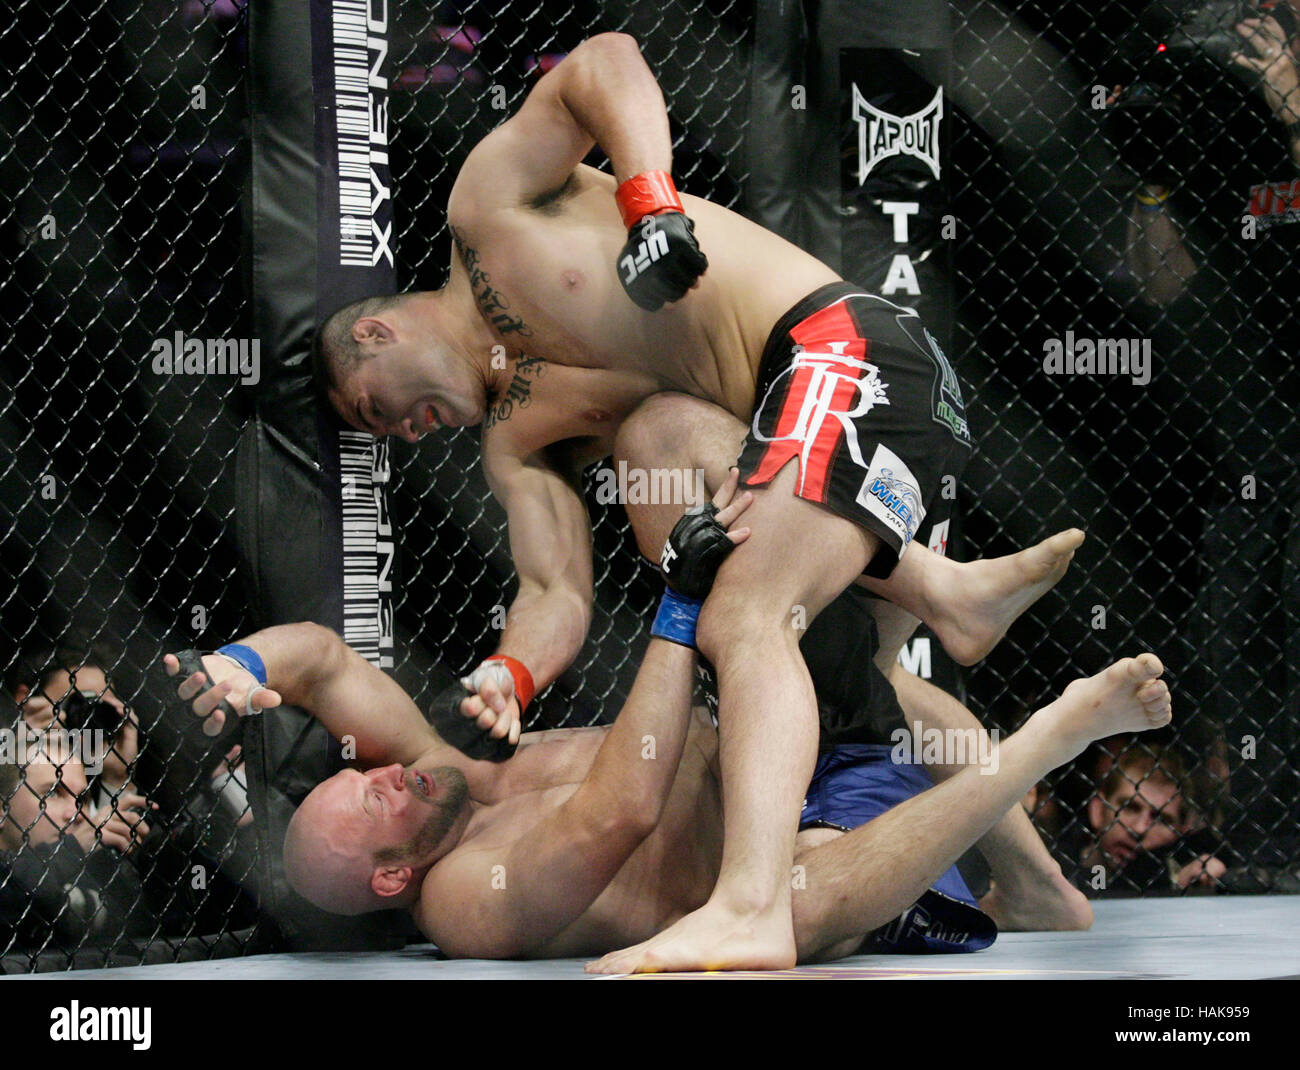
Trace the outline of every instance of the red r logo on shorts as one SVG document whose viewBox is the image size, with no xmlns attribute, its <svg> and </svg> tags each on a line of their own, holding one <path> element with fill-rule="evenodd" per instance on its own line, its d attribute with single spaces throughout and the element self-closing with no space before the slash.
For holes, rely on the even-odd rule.
<svg viewBox="0 0 1300 1070">
<path fill-rule="evenodd" d="M 756 409 L 751 431 L 756 441 L 769 443 L 750 480 L 757 485 L 770 481 L 793 456 L 800 460 L 798 496 L 825 501 L 827 476 L 843 435 L 855 464 L 866 469 L 853 421 L 865 415 L 877 405 L 888 405 L 887 384 L 880 381 L 878 367 L 866 360 L 870 342 L 860 337 L 842 301 L 806 319 L 792 336 L 803 349 L 770 387 Z M 765 435 L 758 424 L 772 392 L 784 387 L 786 394 L 772 435 Z"/>
</svg>

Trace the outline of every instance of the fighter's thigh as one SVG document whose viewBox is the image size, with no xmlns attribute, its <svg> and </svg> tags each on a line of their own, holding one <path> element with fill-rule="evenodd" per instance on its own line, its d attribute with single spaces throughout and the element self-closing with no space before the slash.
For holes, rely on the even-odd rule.
<svg viewBox="0 0 1300 1070">
<path fill-rule="evenodd" d="M 700 619 L 700 642 L 723 638 L 731 623 L 758 620 L 790 622 L 792 609 L 799 608 L 798 624 L 804 626 L 859 575 L 882 544 L 879 537 L 840 515 L 794 494 L 799 465 L 793 459 L 766 485 L 751 488 L 754 498 L 742 520 L 752 533 L 722 564 Z"/>
<path fill-rule="evenodd" d="M 638 469 L 655 477 L 654 485 L 678 487 L 695 492 L 694 496 L 711 497 L 723 482 L 740 451 L 748 427 L 740 420 L 718 406 L 684 394 L 667 392 L 647 397 L 621 425 L 615 439 L 614 461 L 629 470 Z M 693 500 L 665 500 L 656 493 L 654 504 L 630 498 L 625 505 L 640 550 L 646 557 L 657 562 L 661 548 L 678 519 Z M 705 486 L 698 486 L 700 472 Z"/>
<path fill-rule="evenodd" d="M 821 912 L 817 901 L 820 890 L 806 882 L 806 873 L 801 872 L 804 857 L 809 852 L 844 835 L 843 830 L 827 828 L 808 828 L 800 831 L 796 836 L 794 859 L 794 895 L 792 901 L 795 914 L 796 930 L 800 937 L 801 954 L 800 961 L 804 963 L 830 962 L 857 953 L 863 941 L 863 936 L 854 936 L 824 947 L 819 947 L 815 931 Z"/>
</svg>

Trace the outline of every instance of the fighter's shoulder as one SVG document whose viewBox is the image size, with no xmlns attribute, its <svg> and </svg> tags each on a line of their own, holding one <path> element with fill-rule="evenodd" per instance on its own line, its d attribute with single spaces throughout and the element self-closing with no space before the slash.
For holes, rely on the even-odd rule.
<svg viewBox="0 0 1300 1070">
<path fill-rule="evenodd" d="M 411 906 L 411 915 L 421 933 L 451 957 L 498 958 L 516 953 L 516 949 L 503 942 L 510 939 L 506 927 L 496 923 L 480 907 L 494 887 L 501 888 L 504 875 L 494 874 L 493 866 L 500 866 L 501 852 L 483 849 L 475 845 L 460 844 L 436 863 L 423 879 L 418 900 Z"/>
</svg>

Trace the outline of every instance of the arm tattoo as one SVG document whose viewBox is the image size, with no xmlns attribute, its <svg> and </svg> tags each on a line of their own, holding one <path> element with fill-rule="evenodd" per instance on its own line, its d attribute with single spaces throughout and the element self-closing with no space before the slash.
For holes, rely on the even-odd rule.
<svg viewBox="0 0 1300 1070">
<path fill-rule="evenodd" d="M 545 370 L 546 359 L 539 357 L 521 357 L 517 364 L 511 381 L 504 393 L 489 409 L 484 420 L 483 431 L 485 432 L 498 423 L 508 420 L 516 405 L 521 409 L 527 407 L 531 400 L 531 388 L 534 382 Z"/>
<path fill-rule="evenodd" d="M 489 275 L 480 268 L 480 257 L 477 251 L 465 242 L 463 233 L 455 227 L 449 225 L 456 249 L 468 274 L 472 292 L 482 314 L 502 336 L 516 332 L 522 337 L 530 337 L 533 332 L 519 316 L 511 313 L 509 303 L 503 295 L 492 287 Z"/>
</svg>

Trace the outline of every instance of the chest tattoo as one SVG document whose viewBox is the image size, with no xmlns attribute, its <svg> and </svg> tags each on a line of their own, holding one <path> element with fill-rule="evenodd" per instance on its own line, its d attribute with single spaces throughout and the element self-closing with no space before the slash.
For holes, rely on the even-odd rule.
<svg viewBox="0 0 1300 1070">
<path fill-rule="evenodd" d="M 485 317 L 502 336 L 515 333 L 528 338 L 533 332 L 518 315 L 511 312 L 508 300 L 491 285 L 490 276 L 480 267 L 480 257 L 477 251 L 465 242 L 463 234 L 455 227 L 450 227 L 455 246 L 469 277 L 472 292 L 479 309 Z"/>
<path fill-rule="evenodd" d="M 511 380 L 504 392 L 488 410 L 484 423 L 484 431 L 510 418 L 516 407 L 525 409 L 531 401 L 531 390 L 534 383 L 542 374 L 545 369 L 546 362 L 543 357 L 520 357 Z"/>
</svg>

